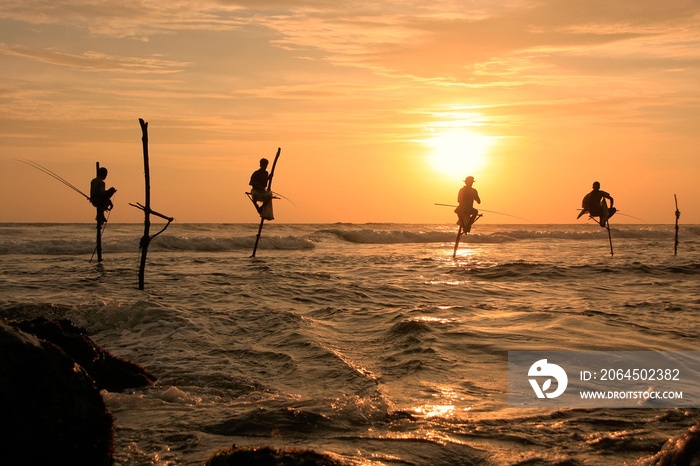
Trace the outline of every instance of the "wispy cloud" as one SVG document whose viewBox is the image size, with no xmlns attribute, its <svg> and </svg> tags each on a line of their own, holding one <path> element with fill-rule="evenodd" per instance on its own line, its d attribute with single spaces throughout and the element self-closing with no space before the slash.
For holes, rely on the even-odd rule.
<svg viewBox="0 0 700 466">
<path fill-rule="evenodd" d="M 561 56 L 604 55 L 625 55 L 636 45 L 664 57 L 690 54 L 699 47 L 700 5 L 686 0 L 673 0 L 660 4 L 655 1 L 591 0 L 584 2 L 549 0 L 534 2 L 483 1 L 479 2 L 436 1 L 328 2 L 304 0 L 214 0 L 159 2 L 113 2 L 97 1 L 53 2 L 42 0 L 10 1 L 0 6 L 0 12 L 6 18 L 33 24 L 57 24 L 83 28 L 95 35 L 148 39 L 160 34 L 262 27 L 270 30 L 269 43 L 307 59 L 323 60 L 333 65 L 361 67 L 383 74 L 483 85 L 487 70 L 500 68 L 496 80 L 503 81 L 505 66 L 511 66 L 511 74 L 540 68 L 549 73 Z M 92 57 L 84 56 L 74 60 L 97 63 Z M 70 61 L 70 57 L 56 55 L 51 60 Z M 99 57 L 106 65 L 111 57 Z"/>
<path fill-rule="evenodd" d="M 234 5 L 225 5 L 212 1 L 182 0 L 147 2 L 136 0 L 119 1 L 89 0 L 77 0 L 69 2 L 55 2 L 44 0 L 8 0 L 0 3 L 0 16 L 6 19 L 37 25 L 56 25 L 82 29 L 94 35 L 123 38 L 133 37 L 145 40 L 152 34 L 172 34 L 185 30 L 226 30 L 238 27 L 246 22 L 245 16 L 237 17 L 234 13 L 244 8 Z"/>
<path fill-rule="evenodd" d="M 85 70 L 102 71 L 127 71 L 131 73 L 175 73 L 181 71 L 190 63 L 167 60 L 155 57 L 144 58 L 121 56 L 115 56 L 93 51 L 87 51 L 79 55 L 66 53 L 50 50 L 38 50 L 23 46 L 0 43 L 0 54 L 10 55 L 27 58 L 49 64 L 80 68 Z"/>
</svg>

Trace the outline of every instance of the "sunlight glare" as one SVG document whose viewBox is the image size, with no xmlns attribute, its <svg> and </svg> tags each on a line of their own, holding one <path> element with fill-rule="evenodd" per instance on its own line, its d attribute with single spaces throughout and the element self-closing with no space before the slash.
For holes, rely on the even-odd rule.
<svg viewBox="0 0 700 466">
<path fill-rule="evenodd" d="M 489 150 L 493 144 L 493 138 L 469 130 L 456 130 L 437 134 L 425 141 L 426 145 L 431 148 L 429 155 L 431 167 L 437 172 L 443 175 L 456 180 L 462 180 L 465 176 L 476 173 L 485 166 Z"/>
<path fill-rule="evenodd" d="M 447 418 L 452 417 L 455 413 L 455 405 L 424 405 L 419 407 L 414 410 L 419 414 L 421 414 L 429 418 L 440 416 L 440 417 Z"/>
</svg>

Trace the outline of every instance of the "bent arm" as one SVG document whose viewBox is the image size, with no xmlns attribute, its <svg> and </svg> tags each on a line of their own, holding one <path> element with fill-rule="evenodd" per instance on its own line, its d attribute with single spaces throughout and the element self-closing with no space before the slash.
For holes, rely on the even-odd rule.
<svg viewBox="0 0 700 466">
<path fill-rule="evenodd" d="M 612 196 L 611 196 L 607 193 L 606 192 L 604 197 L 610 200 L 610 205 L 609 207 L 613 208 L 614 200 Z"/>
</svg>

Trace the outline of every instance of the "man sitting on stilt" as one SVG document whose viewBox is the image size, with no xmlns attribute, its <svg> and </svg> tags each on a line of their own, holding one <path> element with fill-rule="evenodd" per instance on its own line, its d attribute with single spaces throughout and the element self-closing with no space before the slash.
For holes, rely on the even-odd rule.
<svg viewBox="0 0 700 466">
<path fill-rule="evenodd" d="M 473 207 L 474 200 L 479 204 L 481 203 L 477 190 L 472 187 L 475 180 L 473 176 L 469 176 L 464 180 L 465 186 L 461 188 L 458 194 L 458 206 L 455 210 L 455 212 L 458 216 L 458 222 L 465 233 L 469 233 L 472 225 L 480 215 L 478 210 Z"/>
<path fill-rule="evenodd" d="M 113 210 L 113 204 L 111 198 L 117 190 L 113 186 L 108 190 L 106 190 L 105 180 L 109 171 L 106 168 L 102 167 L 98 171 L 98 176 L 91 181 L 90 198 L 91 204 L 97 208 L 97 221 L 102 224 L 107 222 L 104 212 Z"/>
<path fill-rule="evenodd" d="M 262 219 L 269 220 L 273 220 L 272 206 L 271 202 L 273 198 L 273 194 L 268 188 L 270 176 L 267 169 L 269 162 L 265 157 L 260 160 L 260 168 L 252 174 L 249 183 L 252 187 L 250 195 L 253 202 Z"/>
</svg>

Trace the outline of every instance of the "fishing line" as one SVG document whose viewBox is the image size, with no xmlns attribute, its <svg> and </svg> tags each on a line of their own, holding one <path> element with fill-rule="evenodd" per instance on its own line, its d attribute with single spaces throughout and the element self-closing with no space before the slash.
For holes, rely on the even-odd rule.
<svg viewBox="0 0 700 466">
<path fill-rule="evenodd" d="M 89 196 L 76 187 L 66 180 L 54 172 L 43 166 L 35 162 L 29 160 L 21 159 L 14 159 L 32 167 L 50 176 L 76 192 L 82 195 L 88 200 L 90 200 L 90 196 Z"/>
<path fill-rule="evenodd" d="M 640 218 L 627 214 L 621 213 L 618 209 L 615 214 L 616 215 L 624 216 L 627 217 L 632 218 L 639 221 L 643 223 L 648 223 L 646 224 L 650 223 Z M 581 211 L 586 209 L 577 209 L 575 210 L 580 211 Z M 592 216 L 589 218 L 593 218 Z"/>
<path fill-rule="evenodd" d="M 512 215 L 499 212 L 482 209 L 480 207 L 479 211 L 497 214 L 500 215 L 506 216 L 519 219 L 524 221 L 531 222 L 530 220 Z M 450 204 L 435 203 L 435 205 L 440 206 L 453 207 L 455 208 L 459 206 Z"/>
<path fill-rule="evenodd" d="M 629 217 L 640 221 L 644 223 L 648 223 L 648 222 L 644 220 L 637 217 L 632 216 L 627 214 L 621 213 L 618 211 L 615 213 L 618 215 Z"/>
<path fill-rule="evenodd" d="M 634 217 L 634 216 L 628 214 L 624 214 L 618 210 L 618 211 L 615 212 L 615 215 L 620 215 L 624 217 L 627 217 L 632 218 L 636 220 L 638 220 L 643 223 L 650 223 L 645 220 L 638 217 Z M 591 219 L 595 220 L 592 215 L 588 218 Z M 575 209 L 578 210 L 584 210 L 582 209 Z"/>
<path fill-rule="evenodd" d="M 286 200 L 290 202 L 295 208 L 297 207 L 293 201 L 287 197 L 284 196 L 277 192 L 271 191 L 273 194 L 274 195 Z"/>
</svg>

